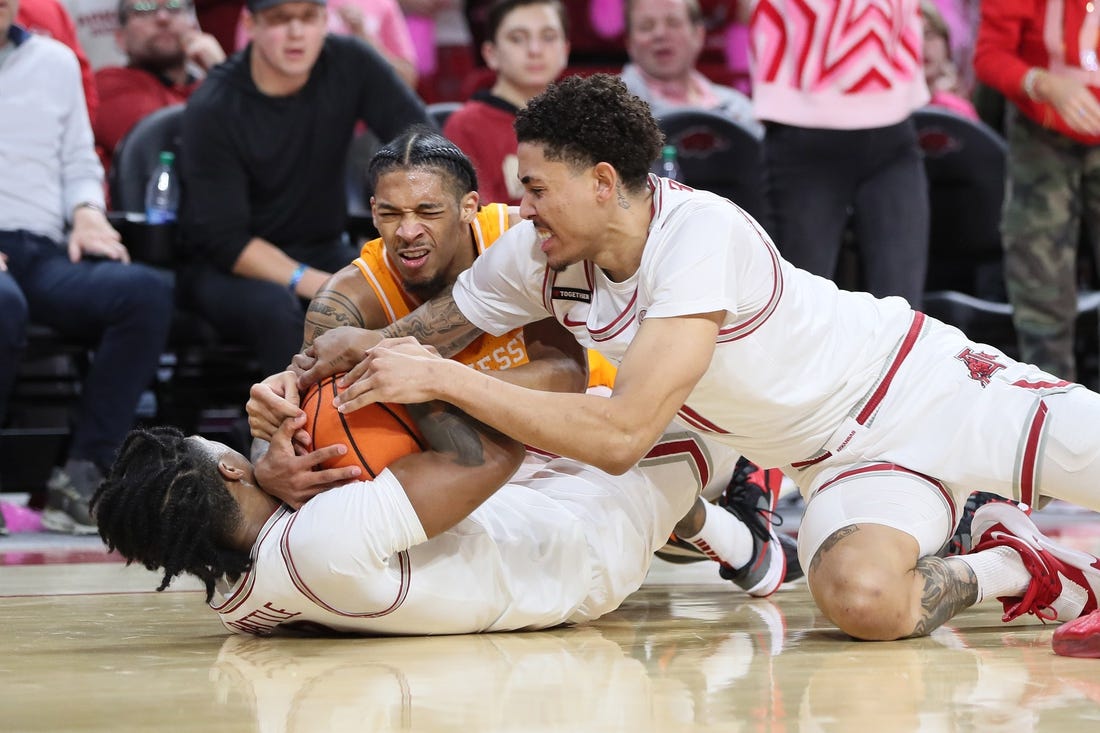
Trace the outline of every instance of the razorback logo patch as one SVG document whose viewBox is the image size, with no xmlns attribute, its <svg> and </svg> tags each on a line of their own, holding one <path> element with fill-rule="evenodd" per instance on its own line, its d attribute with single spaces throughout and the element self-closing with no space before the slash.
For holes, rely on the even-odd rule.
<svg viewBox="0 0 1100 733">
<path fill-rule="evenodd" d="M 978 382 L 984 387 L 988 386 L 991 378 L 997 371 L 1004 369 L 1006 365 L 997 361 L 997 355 L 980 352 L 975 352 L 968 347 L 954 357 L 963 362 L 967 367 L 970 378 Z"/>
</svg>

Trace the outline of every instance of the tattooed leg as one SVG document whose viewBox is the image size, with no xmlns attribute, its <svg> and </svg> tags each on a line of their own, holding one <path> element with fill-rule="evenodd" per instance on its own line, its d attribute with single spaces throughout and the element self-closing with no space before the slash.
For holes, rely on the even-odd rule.
<svg viewBox="0 0 1100 733">
<path fill-rule="evenodd" d="M 913 631 L 909 636 L 914 637 L 927 635 L 961 611 L 975 604 L 978 596 L 977 579 L 972 569 L 966 563 L 933 557 L 925 557 L 918 560 L 914 571 L 923 587 L 920 597 L 919 618 Z"/>
<path fill-rule="evenodd" d="M 807 576 L 811 593 L 824 615 L 846 633 L 858 639 L 873 640 L 892 640 L 927 633 L 965 606 L 965 599 L 975 597 L 975 592 L 965 590 L 966 570 L 940 560 L 921 558 L 919 545 L 912 535 L 882 524 L 862 523 L 843 527 L 826 537 L 811 559 Z"/>
</svg>

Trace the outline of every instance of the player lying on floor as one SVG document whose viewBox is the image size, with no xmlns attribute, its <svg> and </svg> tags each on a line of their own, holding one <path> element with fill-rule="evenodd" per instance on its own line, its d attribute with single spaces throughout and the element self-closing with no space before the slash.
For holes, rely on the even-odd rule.
<svg viewBox="0 0 1100 733">
<path fill-rule="evenodd" d="M 550 459 L 533 466 L 531 456 L 517 476 L 512 474 L 524 460 L 524 447 L 448 407 L 410 406 L 423 436 L 434 447 L 398 458 L 372 480 L 351 482 L 316 495 L 295 512 L 257 486 L 253 464 L 227 446 L 169 428 L 133 431 L 92 503 L 101 538 L 128 560 L 164 572 L 162 590 L 181 572 L 196 576 L 205 584 L 208 602 L 231 632 L 266 636 L 280 629 L 325 629 L 366 634 L 442 634 L 542 628 L 592 620 L 618 607 L 643 581 L 654 554 L 712 476 L 729 476 L 737 454 L 727 451 L 712 454 L 704 440 L 686 432 L 666 432 L 638 466 L 617 477 L 569 459 Z M 306 424 L 304 415 L 281 425 L 263 459 L 268 475 L 295 473 L 304 462 L 319 465 L 343 452 L 340 446 L 321 447 L 307 455 L 295 455 L 292 436 Z M 369 459 L 370 445 L 359 445 Z"/>
</svg>

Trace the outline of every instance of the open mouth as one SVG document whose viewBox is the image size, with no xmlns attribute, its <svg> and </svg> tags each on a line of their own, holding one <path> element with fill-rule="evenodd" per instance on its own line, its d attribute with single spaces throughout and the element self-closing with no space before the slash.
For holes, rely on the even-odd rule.
<svg viewBox="0 0 1100 733">
<path fill-rule="evenodd" d="M 417 269 L 425 265 L 429 255 L 429 250 L 426 248 L 419 247 L 403 250 L 397 254 L 403 266 L 412 269 Z"/>
<path fill-rule="evenodd" d="M 547 251 L 554 236 L 552 231 L 542 228 L 536 228 L 536 233 L 540 248 L 543 252 Z"/>
</svg>

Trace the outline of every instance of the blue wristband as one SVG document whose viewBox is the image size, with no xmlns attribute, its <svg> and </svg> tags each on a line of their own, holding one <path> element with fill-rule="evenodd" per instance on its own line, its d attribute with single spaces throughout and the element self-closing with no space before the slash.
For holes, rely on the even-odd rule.
<svg viewBox="0 0 1100 733">
<path fill-rule="evenodd" d="M 288 288 L 291 293 L 296 293 L 296 289 L 307 269 L 307 265 L 303 263 L 299 263 L 293 272 L 288 283 Z"/>
</svg>

